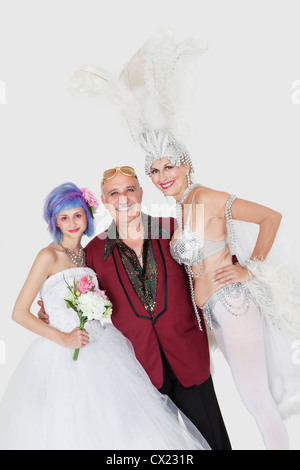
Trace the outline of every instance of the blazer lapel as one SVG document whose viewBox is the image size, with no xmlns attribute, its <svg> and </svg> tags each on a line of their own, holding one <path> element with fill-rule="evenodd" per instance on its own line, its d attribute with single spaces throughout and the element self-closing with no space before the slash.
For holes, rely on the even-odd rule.
<svg viewBox="0 0 300 470">
<path fill-rule="evenodd" d="M 166 312 L 167 308 L 168 301 L 167 288 L 168 287 L 167 282 L 167 273 L 166 264 L 160 239 L 152 239 L 152 244 L 155 257 L 158 267 L 158 274 L 157 291 L 156 300 L 153 318 L 155 322 L 161 315 L 162 315 Z"/>
</svg>

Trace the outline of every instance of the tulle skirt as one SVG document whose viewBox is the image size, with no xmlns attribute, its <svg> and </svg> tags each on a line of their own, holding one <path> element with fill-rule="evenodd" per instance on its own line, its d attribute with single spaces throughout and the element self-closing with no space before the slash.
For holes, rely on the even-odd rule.
<svg viewBox="0 0 300 470">
<path fill-rule="evenodd" d="M 155 389 L 134 355 L 130 343 L 112 326 L 108 326 L 102 331 L 99 339 L 80 350 L 78 361 L 73 361 L 73 351 L 62 347 L 44 338 L 35 340 L 19 364 L 8 387 L 0 406 L 0 450 L 65 450 L 134 449 L 209 450 L 209 446 L 195 427 L 183 414 L 178 414 L 178 409 L 170 400 Z"/>
</svg>

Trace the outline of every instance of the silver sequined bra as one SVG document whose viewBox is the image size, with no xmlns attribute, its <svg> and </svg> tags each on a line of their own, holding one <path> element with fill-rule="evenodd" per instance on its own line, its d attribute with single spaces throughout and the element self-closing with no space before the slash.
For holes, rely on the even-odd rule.
<svg viewBox="0 0 300 470">
<path fill-rule="evenodd" d="M 173 245 L 170 241 L 170 253 L 173 259 L 180 264 L 183 264 L 189 276 L 192 301 L 200 329 L 202 330 L 201 324 L 201 320 L 195 300 L 194 292 L 193 279 L 200 277 L 203 271 L 203 263 L 204 259 L 222 250 L 228 245 L 232 254 L 234 254 L 235 240 L 234 230 L 231 212 L 231 207 L 236 198 L 236 195 L 231 195 L 225 206 L 225 213 L 227 224 L 227 237 L 220 241 L 207 240 L 195 234 L 192 230 L 190 224 L 192 208 L 195 196 L 199 190 L 194 193 L 189 214 L 181 235 Z M 192 270 L 192 266 L 197 266 L 200 265 L 200 272 L 197 276 Z"/>
<path fill-rule="evenodd" d="M 232 238 L 231 217 L 231 206 L 237 196 L 231 195 L 225 206 L 225 211 L 227 222 L 227 227 L 228 235 L 225 239 L 218 241 L 207 240 L 195 234 L 192 230 L 190 225 L 192 208 L 195 196 L 199 189 L 194 195 L 191 203 L 191 207 L 188 215 L 187 220 L 181 235 L 173 245 L 170 241 L 170 252 L 174 260 L 189 267 L 195 266 L 201 264 L 204 259 L 224 249 L 229 242 L 233 242 Z"/>
</svg>

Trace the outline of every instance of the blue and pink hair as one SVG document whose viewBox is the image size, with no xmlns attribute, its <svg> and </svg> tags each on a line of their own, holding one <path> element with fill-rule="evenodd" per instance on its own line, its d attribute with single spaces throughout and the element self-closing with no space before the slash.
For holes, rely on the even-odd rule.
<svg viewBox="0 0 300 470">
<path fill-rule="evenodd" d="M 80 207 L 84 209 L 87 219 L 87 226 L 84 234 L 90 237 L 94 235 L 94 219 L 80 189 L 74 183 L 68 182 L 70 183 L 65 183 L 53 189 L 46 199 L 44 207 L 44 218 L 48 225 L 48 228 L 54 240 L 55 245 L 62 241 L 63 235 L 61 230 L 56 223 L 58 214 L 63 211 L 74 209 Z"/>
</svg>

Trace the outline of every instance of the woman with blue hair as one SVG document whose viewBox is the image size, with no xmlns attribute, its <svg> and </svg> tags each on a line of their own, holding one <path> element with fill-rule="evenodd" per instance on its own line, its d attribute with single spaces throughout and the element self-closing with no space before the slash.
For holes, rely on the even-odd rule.
<svg viewBox="0 0 300 470">
<path fill-rule="evenodd" d="M 62 241 L 63 234 L 57 222 L 57 216 L 62 210 L 67 211 L 65 210 L 75 209 L 79 207 L 85 211 L 87 225 L 84 234 L 90 237 L 94 235 L 94 223 L 93 212 L 97 207 L 97 202 L 95 198 L 93 199 L 91 193 L 86 189 L 80 190 L 74 183 L 66 183 L 54 189 L 49 195 L 46 200 L 44 208 L 44 217 L 49 226 L 49 230 L 54 240 L 55 244 Z"/>
<path fill-rule="evenodd" d="M 87 322 L 83 330 L 76 309 L 71 308 L 75 303 L 70 301 L 70 290 L 81 299 L 86 294 L 96 294 L 105 299 L 105 293 L 99 290 L 95 272 L 86 266 L 84 249 L 80 246 L 83 235 L 91 236 L 94 232 L 94 215 L 98 202 L 88 189 L 81 190 L 72 183 L 66 183 L 54 189 L 47 198 L 44 209 L 44 215 L 54 242 L 40 251 L 16 302 L 13 312 L 13 320 L 40 336 L 31 346 L 21 361 L 0 405 L 0 450 L 79 450 L 118 449 L 166 449 L 209 450 L 209 447 L 199 432 L 187 418 L 181 414 L 183 422 L 178 421 L 178 410 L 172 402 L 158 392 L 135 357 L 131 344 L 116 328 L 108 324 L 104 327 L 100 321 L 101 315 Z M 46 324 L 29 311 L 39 291 L 50 318 L 50 323 Z M 81 351 L 79 357 L 73 356 L 73 349 Z M 91 300 L 90 309 L 96 307 Z"/>
</svg>

